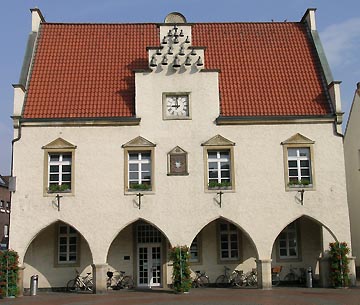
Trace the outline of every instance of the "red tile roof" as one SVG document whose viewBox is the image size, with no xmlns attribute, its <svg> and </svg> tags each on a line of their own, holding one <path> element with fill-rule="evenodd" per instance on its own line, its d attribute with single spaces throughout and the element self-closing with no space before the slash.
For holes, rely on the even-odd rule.
<svg viewBox="0 0 360 305">
<path fill-rule="evenodd" d="M 134 116 L 135 90 L 135 80 L 133 69 L 148 68 L 148 57 L 146 47 L 159 45 L 159 30 L 156 24 L 60 24 L 44 23 L 41 28 L 25 104 L 24 118 L 83 118 L 106 117 L 125 117 Z M 221 116 L 260 116 L 325 115 L 331 113 L 330 105 L 325 92 L 321 66 L 311 39 L 304 23 L 201 23 L 192 25 L 192 46 L 206 46 L 205 57 L 206 69 L 221 69 L 220 75 Z"/>
</svg>

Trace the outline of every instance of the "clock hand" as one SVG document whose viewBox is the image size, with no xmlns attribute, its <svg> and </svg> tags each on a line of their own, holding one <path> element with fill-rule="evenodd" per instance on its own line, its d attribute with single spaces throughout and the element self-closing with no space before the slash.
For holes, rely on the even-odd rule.
<svg viewBox="0 0 360 305">
<path fill-rule="evenodd" d="M 175 102 L 176 100 L 175 105 L 173 105 L 171 106 L 177 109 L 181 106 L 178 104 L 178 98 L 176 98 Z"/>
</svg>

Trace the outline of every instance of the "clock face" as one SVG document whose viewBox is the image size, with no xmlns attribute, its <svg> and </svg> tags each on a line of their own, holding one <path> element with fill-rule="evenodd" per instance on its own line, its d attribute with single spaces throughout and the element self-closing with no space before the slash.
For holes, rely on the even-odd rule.
<svg viewBox="0 0 360 305">
<path fill-rule="evenodd" d="M 166 106 L 166 115 L 167 117 L 180 118 L 185 118 L 189 117 L 189 96 L 187 95 L 167 95 L 165 100 Z"/>
</svg>

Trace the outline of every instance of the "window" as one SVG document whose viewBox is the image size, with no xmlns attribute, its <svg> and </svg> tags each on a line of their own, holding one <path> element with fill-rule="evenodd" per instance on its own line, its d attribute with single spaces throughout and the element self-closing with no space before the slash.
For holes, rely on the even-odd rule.
<svg viewBox="0 0 360 305">
<path fill-rule="evenodd" d="M 189 250 L 190 254 L 189 262 L 194 263 L 200 263 L 200 237 L 201 236 L 197 235 L 192 242 Z"/>
<path fill-rule="evenodd" d="M 77 231 L 72 227 L 68 225 L 62 224 L 58 226 L 58 259 L 57 264 L 76 264 L 78 259 L 78 239 L 79 239 Z"/>
<path fill-rule="evenodd" d="M 290 224 L 280 233 L 280 234 L 278 238 L 278 247 L 279 255 L 280 259 L 296 259 L 299 257 L 298 252 L 298 245 L 297 226 L 295 222 L 294 222 Z"/>
<path fill-rule="evenodd" d="M 151 151 L 144 151 L 142 152 L 129 152 L 128 157 L 128 189 L 137 189 L 142 188 L 151 190 Z"/>
<path fill-rule="evenodd" d="M 60 138 L 59 138 L 54 141 L 43 147 L 45 155 L 44 168 L 44 195 L 47 196 L 52 193 L 58 192 L 74 194 L 74 159 L 76 146 Z"/>
<path fill-rule="evenodd" d="M 11 206 L 11 204 L 8 200 L 6 203 L 6 211 L 9 212 L 10 212 Z"/>
<path fill-rule="evenodd" d="M 216 190 L 218 189 L 233 190 L 235 189 L 234 185 L 233 146 L 236 145 L 232 142 L 219 135 L 217 135 L 201 145 L 204 146 L 205 168 L 206 177 L 205 178 L 205 190 Z"/>
<path fill-rule="evenodd" d="M 8 225 L 4 225 L 4 237 L 8 237 L 9 233 L 9 226 Z"/>
<path fill-rule="evenodd" d="M 0 203 L 0 208 L 2 211 L 3 212 L 4 212 L 5 204 L 4 200 L 1 200 Z"/>
<path fill-rule="evenodd" d="M 305 137 L 300 134 L 296 134 L 289 139 L 283 142 L 282 143 L 284 150 L 285 181 L 286 185 L 286 190 L 289 190 L 299 188 L 297 187 L 314 189 L 314 173 L 313 150 L 314 142 Z"/>
<path fill-rule="evenodd" d="M 49 165 L 48 174 L 49 172 L 49 180 L 48 178 L 49 183 L 48 188 L 49 186 L 49 191 L 71 191 L 71 175 L 72 157 L 71 153 L 49 153 L 48 157 L 49 159 L 48 163 Z"/>
<path fill-rule="evenodd" d="M 225 223 L 221 222 L 219 225 L 220 239 L 220 259 L 223 260 L 238 260 L 239 258 L 239 240 L 238 231 L 235 225 L 234 225 L 230 223 Z"/>
<path fill-rule="evenodd" d="M 140 136 L 136 138 L 123 145 L 124 150 L 125 154 L 124 156 L 125 166 L 125 193 L 129 192 L 140 191 L 154 191 L 154 181 L 153 177 L 154 167 L 154 149 L 155 145 L 149 141 Z"/>
<path fill-rule="evenodd" d="M 296 183 L 300 182 L 303 184 L 311 184 L 311 180 L 310 149 L 308 148 L 288 148 L 288 171 L 289 183 Z"/>
<path fill-rule="evenodd" d="M 220 184 L 224 184 L 226 186 L 231 186 L 231 180 L 230 157 L 230 150 L 216 151 L 208 150 L 208 183 L 209 187 L 212 185 Z"/>
</svg>

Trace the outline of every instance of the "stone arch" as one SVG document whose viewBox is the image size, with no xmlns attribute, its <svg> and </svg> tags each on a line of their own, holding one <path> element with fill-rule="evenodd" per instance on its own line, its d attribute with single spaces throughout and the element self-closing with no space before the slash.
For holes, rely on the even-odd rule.
<svg viewBox="0 0 360 305">
<path fill-rule="evenodd" d="M 21 256 L 19 254 L 19 258 L 20 262 L 23 262 L 23 260 L 29 247 L 34 240 L 45 230 L 51 226 L 54 225 L 59 222 L 62 222 L 72 227 L 77 230 L 77 231 L 86 242 L 89 247 L 91 253 L 91 257 L 93 257 L 92 252 L 92 250 L 90 244 L 85 237 L 79 230 L 77 226 L 70 223 L 66 221 L 59 219 L 57 219 L 45 224 L 40 227 L 37 231 L 28 241 L 24 248 L 24 250 Z"/>
<path fill-rule="evenodd" d="M 275 239 L 274 237 L 271 244 L 271 248 L 274 244 L 278 236 L 281 232 L 284 229 L 290 224 L 295 221 L 300 219 L 301 218 L 305 218 L 309 219 L 320 226 L 324 227 L 334 239 L 336 241 L 338 241 L 336 236 L 333 232 L 329 227 L 329 226 L 325 224 L 319 220 L 307 214 L 301 214 L 301 215 L 294 217 L 290 218 L 287 222 L 276 234 Z"/>
<path fill-rule="evenodd" d="M 93 253 L 88 241 L 77 227 L 68 222 L 58 219 L 42 226 L 32 237 L 27 244 L 23 254 L 22 260 L 24 267 L 24 288 L 28 288 L 30 275 L 39 274 L 39 288 L 44 288 L 57 287 L 61 288 L 66 287 L 66 283 L 75 276 L 75 269 L 81 273 L 86 272 L 91 272 L 91 266 L 93 262 Z M 69 226 L 76 230 L 77 234 L 71 235 L 67 235 L 66 248 L 67 252 L 72 247 L 76 247 L 72 250 L 76 255 L 76 261 L 67 262 L 63 260 L 59 261 L 60 256 L 59 251 L 58 237 L 60 224 Z M 72 234 L 69 228 L 65 234 Z M 75 238 L 74 245 L 71 244 L 71 239 Z"/>
<path fill-rule="evenodd" d="M 201 223 L 200 222 L 198 227 L 197 225 L 197 228 L 194 235 L 193 235 L 191 240 L 189 241 L 188 245 L 190 245 L 192 241 L 201 231 L 203 229 L 209 224 L 213 222 L 221 219 L 233 224 L 239 229 L 240 229 L 243 234 L 248 238 L 254 248 L 256 252 L 256 259 L 259 259 L 258 247 L 257 246 L 250 234 L 238 223 L 236 221 L 226 217 L 222 216 L 216 216 Z"/>
<path fill-rule="evenodd" d="M 110 248 L 116 237 L 126 228 L 136 223 L 136 222 L 143 221 L 150 224 L 159 230 L 162 234 L 168 240 L 171 246 L 171 242 L 167 234 L 166 235 L 163 229 L 162 229 L 157 225 L 153 222 L 144 218 L 140 217 L 136 218 L 127 222 L 115 232 L 110 240 L 112 240 L 111 241 L 108 246 L 105 253 L 107 253 L 106 256 L 108 255 L 109 251 Z"/>
</svg>

